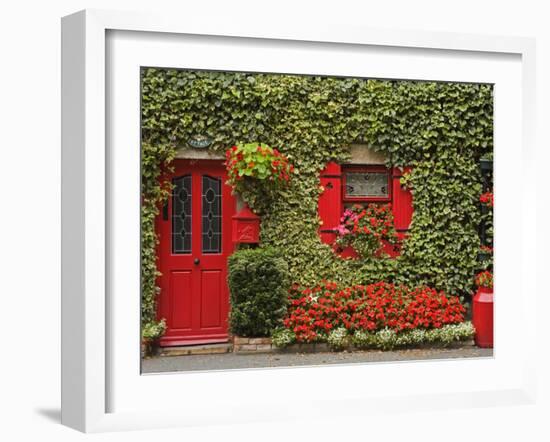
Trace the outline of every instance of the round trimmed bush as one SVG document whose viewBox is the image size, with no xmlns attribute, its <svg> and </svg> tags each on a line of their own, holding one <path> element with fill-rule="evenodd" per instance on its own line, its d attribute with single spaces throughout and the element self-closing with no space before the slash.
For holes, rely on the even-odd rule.
<svg viewBox="0 0 550 442">
<path fill-rule="evenodd" d="M 230 328 L 232 333 L 239 336 L 252 337 L 258 337 L 271 336 L 272 331 L 278 327 L 282 326 L 282 320 L 286 313 L 287 307 L 287 298 L 290 282 L 287 262 L 274 250 L 267 248 L 237 250 L 229 259 L 228 272 L 228 281 L 231 299 Z"/>
</svg>

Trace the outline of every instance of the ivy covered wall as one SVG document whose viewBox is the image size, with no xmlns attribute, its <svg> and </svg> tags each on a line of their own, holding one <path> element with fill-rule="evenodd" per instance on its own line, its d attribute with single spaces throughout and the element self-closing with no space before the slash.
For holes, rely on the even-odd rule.
<svg viewBox="0 0 550 442">
<path fill-rule="evenodd" d="M 142 70 L 142 306 L 143 321 L 154 319 L 155 278 L 156 274 L 154 219 L 169 190 L 157 184 L 164 169 L 169 168 L 178 147 L 183 147 L 192 135 L 207 135 L 214 140 L 211 149 L 221 153 L 234 144 L 242 142 L 262 142 L 278 149 L 296 166 L 290 186 L 277 192 L 268 199 L 252 190 L 243 196 L 254 210 L 262 214 L 262 243 L 280 249 L 288 262 L 294 281 L 308 286 L 324 279 L 345 283 L 369 283 L 385 280 L 414 286 L 424 284 L 459 295 L 471 292 L 480 244 L 477 232 L 479 217 L 478 199 L 482 189 L 478 158 L 492 151 L 493 137 L 493 97 L 491 85 L 379 80 L 288 75 L 206 72 L 148 68 Z M 344 162 L 349 158 L 349 144 L 353 142 L 364 143 L 385 154 L 391 164 L 398 166 L 413 166 L 413 171 L 402 180 L 413 192 L 414 214 L 409 237 L 399 258 L 361 261 L 340 259 L 327 245 L 321 243 L 318 233 L 317 201 L 320 192 L 319 173 L 329 160 Z"/>
</svg>

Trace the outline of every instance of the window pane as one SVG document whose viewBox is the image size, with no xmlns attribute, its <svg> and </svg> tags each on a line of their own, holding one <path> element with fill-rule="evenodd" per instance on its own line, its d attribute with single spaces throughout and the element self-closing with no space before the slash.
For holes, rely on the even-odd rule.
<svg viewBox="0 0 550 442">
<path fill-rule="evenodd" d="M 220 253 L 222 236 L 221 225 L 221 179 L 210 177 L 206 175 L 202 177 L 202 253 Z"/>
<path fill-rule="evenodd" d="M 192 181 L 190 175 L 180 177 L 172 180 L 174 186 L 172 196 L 172 253 L 178 254 L 191 253 L 191 217 L 192 213 L 191 194 Z"/>
<path fill-rule="evenodd" d="M 345 196 L 348 197 L 388 197 L 389 193 L 388 184 L 388 172 L 368 172 L 345 172 L 346 183 Z"/>
</svg>

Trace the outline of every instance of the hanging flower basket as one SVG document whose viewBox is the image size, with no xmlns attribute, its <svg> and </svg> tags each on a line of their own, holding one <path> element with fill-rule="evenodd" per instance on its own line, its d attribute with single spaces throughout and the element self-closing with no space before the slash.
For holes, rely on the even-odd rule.
<svg viewBox="0 0 550 442">
<path fill-rule="evenodd" d="M 288 162 L 288 158 L 275 149 L 263 143 L 236 144 L 226 151 L 226 160 L 225 164 L 228 172 L 228 184 L 233 188 L 234 192 L 240 193 L 251 188 L 251 186 L 262 185 L 268 188 L 275 188 L 286 185 L 290 180 L 291 175 L 294 170 L 294 166 Z"/>
</svg>

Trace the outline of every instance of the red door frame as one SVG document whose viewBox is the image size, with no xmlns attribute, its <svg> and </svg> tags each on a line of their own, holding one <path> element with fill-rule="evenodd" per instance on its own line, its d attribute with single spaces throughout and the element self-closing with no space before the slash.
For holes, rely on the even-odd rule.
<svg viewBox="0 0 550 442">
<path fill-rule="evenodd" d="M 231 189 L 226 183 L 227 178 L 225 168 L 221 160 L 178 160 L 174 161 L 174 172 L 168 179 L 191 175 L 192 194 L 191 199 L 191 253 L 172 253 L 172 198 L 169 198 L 167 210 L 162 210 L 157 219 L 156 225 L 159 242 L 157 255 L 159 268 L 161 275 L 158 282 L 161 289 L 158 313 L 158 318 L 167 318 L 167 331 L 159 343 L 164 346 L 188 345 L 228 341 L 229 291 L 227 285 L 227 259 L 234 249 L 231 232 L 231 221 L 236 209 L 236 200 L 231 194 Z M 202 253 L 202 179 L 204 175 L 221 179 L 221 222 L 222 230 L 221 253 Z"/>
</svg>

